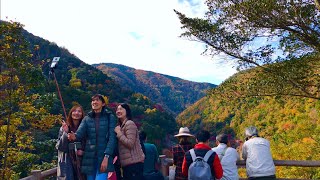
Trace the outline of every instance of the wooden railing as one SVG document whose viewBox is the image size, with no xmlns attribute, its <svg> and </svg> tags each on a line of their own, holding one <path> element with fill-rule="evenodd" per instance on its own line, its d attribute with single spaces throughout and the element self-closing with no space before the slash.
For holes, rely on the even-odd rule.
<svg viewBox="0 0 320 180">
<path fill-rule="evenodd" d="M 286 166 L 305 167 L 320 167 L 320 161 L 303 161 L 285 160 L 274 160 L 275 167 L 276 166 Z M 53 168 L 45 171 L 37 170 L 30 171 L 32 175 L 21 179 L 19 180 L 42 180 L 49 177 L 56 176 L 57 172 L 57 168 Z M 173 160 L 172 158 L 168 158 L 164 155 L 160 155 L 161 169 L 160 169 L 162 173 L 166 178 L 169 174 L 169 166 L 173 165 Z M 241 160 L 237 162 L 238 167 L 245 167 L 246 162 L 243 160 Z M 244 180 L 247 178 L 242 178 L 239 180 Z M 279 179 L 278 177 L 278 180 L 286 180 L 284 179 Z"/>
<path fill-rule="evenodd" d="M 47 170 L 43 171 L 39 170 L 32 170 L 31 173 L 33 175 L 20 179 L 21 180 L 43 180 L 43 179 L 51 177 L 56 176 L 57 172 L 57 167 Z"/>
<path fill-rule="evenodd" d="M 320 161 L 303 161 L 285 160 L 274 160 L 275 167 L 276 166 L 287 166 L 304 167 L 320 167 Z M 172 166 L 173 164 L 173 159 L 171 158 L 166 158 L 166 156 L 165 155 L 161 155 L 159 156 L 161 163 L 161 171 L 162 173 L 166 178 L 169 174 L 169 166 Z M 240 167 L 244 167 L 244 169 L 246 164 L 245 160 L 241 160 L 237 162 L 237 166 Z M 280 178 L 276 178 L 279 180 L 285 180 L 287 179 Z M 248 178 L 240 178 L 240 180 L 245 180 Z M 289 179 L 292 180 L 292 179 L 293 178 Z"/>
</svg>

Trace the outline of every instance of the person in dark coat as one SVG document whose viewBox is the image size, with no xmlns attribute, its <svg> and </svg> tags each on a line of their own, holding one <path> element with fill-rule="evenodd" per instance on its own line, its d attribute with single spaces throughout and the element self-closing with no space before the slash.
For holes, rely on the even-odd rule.
<svg viewBox="0 0 320 180">
<path fill-rule="evenodd" d="M 117 142 L 114 130 L 116 123 L 115 118 L 111 111 L 105 108 L 106 105 L 104 97 L 98 93 L 92 97 L 91 105 L 93 110 L 85 116 L 76 133 L 72 132 L 68 134 L 68 140 L 81 140 L 86 137 L 86 143 L 84 155 L 82 162 L 81 171 L 87 175 L 87 180 L 99 180 L 101 179 L 106 180 L 109 172 L 114 172 L 113 159 L 113 153 Z"/>
</svg>

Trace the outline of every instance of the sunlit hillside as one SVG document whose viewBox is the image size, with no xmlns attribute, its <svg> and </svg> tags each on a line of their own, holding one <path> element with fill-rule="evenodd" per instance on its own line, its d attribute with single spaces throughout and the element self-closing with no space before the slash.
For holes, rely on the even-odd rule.
<svg viewBox="0 0 320 180">
<path fill-rule="evenodd" d="M 260 135 L 266 138 L 271 142 L 273 158 L 277 160 L 320 160 L 320 100 L 303 97 L 281 96 L 260 96 L 240 98 L 235 95 L 233 97 L 227 92 L 222 92 L 222 90 L 237 86 L 241 89 L 247 87 L 247 80 L 253 79 L 253 75 L 256 73 L 256 69 L 239 73 L 224 82 L 217 88 L 220 92 L 214 91 L 191 106 L 181 113 L 177 118 L 178 124 L 190 127 L 194 133 L 201 128 L 209 130 L 214 135 L 223 132 L 231 134 L 238 139 L 244 140 L 244 130 L 246 126 L 255 125 L 261 130 Z M 277 173 L 277 177 L 317 179 L 320 178 L 320 169 L 316 168 L 278 167 Z M 262 91 L 267 91 L 268 86 L 261 86 Z M 317 68 L 317 62 L 310 68 Z M 269 91 L 272 88 L 270 83 Z"/>
</svg>

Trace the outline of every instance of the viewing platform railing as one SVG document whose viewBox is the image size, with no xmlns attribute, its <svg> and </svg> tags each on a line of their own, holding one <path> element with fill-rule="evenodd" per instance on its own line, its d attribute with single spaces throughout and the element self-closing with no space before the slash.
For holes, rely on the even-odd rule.
<svg viewBox="0 0 320 180">
<path fill-rule="evenodd" d="M 286 160 L 274 160 L 275 166 L 286 166 L 305 167 L 316 167 L 320 168 L 320 161 L 304 161 Z M 32 170 L 31 173 L 33 175 L 20 179 L 21 180 L 43 180 L 47 178 L 56 176 L 57 172 L 57 168 L 47 170 L 43 171 L 39 170 Z M 164 154 L 159 156 L 161 164 L 160 170 L 165 177 L 168 177 L 169 173 L 169 166 L 173 165 L 173 159 L 171 158 L 167 158 Z M 245 164 L 246 164 L 244 160 L 241 160 L 237 162 L 238 167 L 242 167 L 245 168 Z M 276 179 L 281 180 L 289 180 L 289 179 L 279 178 Z M 248 178 L 240 178 L 240 180 L 245 180 Z M 290 180 L 292 180 L 292 178 L 291 177 Z"/>
</svg>

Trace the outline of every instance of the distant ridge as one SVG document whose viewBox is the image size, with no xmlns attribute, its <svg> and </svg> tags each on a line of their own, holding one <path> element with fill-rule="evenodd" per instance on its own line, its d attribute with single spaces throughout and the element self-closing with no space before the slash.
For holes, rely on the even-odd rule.
<svg viewBox="0 0 320 180">
<path fill-rule="evenodd" d="M 152 101 L 160 103 L 163 107 L 171 112 L 176 115 L 178 114 L 195 102 L 206 95 L 206 91 L 217 86 L 209 83 L 202 83 L 194 82 L 175 77 L 154 72 L 136 69 L 123 65 L 111 63 L 101 63 L 99 64 L 93 64 L 93 66 L 100 70 L 107 75 L 111 77 L 124 88 L 136 92 L 141 93 L 149 97 Z"/>
</svg>

